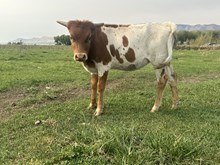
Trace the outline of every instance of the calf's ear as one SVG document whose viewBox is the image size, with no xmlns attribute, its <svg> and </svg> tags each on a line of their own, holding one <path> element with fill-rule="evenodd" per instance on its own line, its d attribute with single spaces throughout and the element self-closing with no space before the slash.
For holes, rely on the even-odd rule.
<svg viewBox="0 0 220 165">
<path fill-rule="evenodd" d="M 58 23 L 66 27 L 67 27 L 68 22 L 61 21 L 57 21 L 57 23 Z"/>
<path fill-rule="evenodd" d="M 94 23 L 95 27 L 100 27 L 104 25 L 104 23 L 95 23 L 95 25 Z"/>
<path fill-rule="evenodd" d="M 94 32 L 96 28 L 98 28 L 104 25 L 104 23 L 94 23 L 91 28 L 91 31 Z"/>
</svg>

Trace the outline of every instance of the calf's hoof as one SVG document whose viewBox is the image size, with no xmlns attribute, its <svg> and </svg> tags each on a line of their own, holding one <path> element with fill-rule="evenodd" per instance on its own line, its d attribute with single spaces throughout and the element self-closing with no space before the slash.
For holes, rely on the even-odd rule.
<svg viewBox="0 0 220 165">
<path fill-rule="evenodd" d="M 174 105 L 173 103 L 171 108 L 173 109 L 177 109 L 179 104 L 180 104 L 179 99 Z"/>
<path fill-rule="evenodd" d="M 96 110 L 94 114 L 95 116 L 99 116 L 104 112 L 101 110 Z"/>
<path fill-rule="evenodd" d="M 90 103 L 88 107 L 86 108 L 90 110 L 91 109 L 96 109 L 97 105 L 95 104 Z"/>
<path fill-rule="evenodd" d="M 150 112 L 153 113 L 157 111 L 158 111 L 159 107 L 153 106 Z"/>
</svg>

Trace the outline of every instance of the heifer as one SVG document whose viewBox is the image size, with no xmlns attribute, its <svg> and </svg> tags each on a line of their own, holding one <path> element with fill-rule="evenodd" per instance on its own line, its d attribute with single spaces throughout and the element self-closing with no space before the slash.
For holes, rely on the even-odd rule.
<svg viewBox="0 0 220 165">
<path fill-rule="evenodd" d="M 89 21 L 80 21 L 76 20 L 67 22 L 57 21 L 60 24 L 68 28 L 71 40 L 71 44 L 74 54 L 74 60 L 81 62 L 86 71 L 91 72 L 91 99 L 89 108 L 97 108 L 94 115 L 98 116 L 101 114 L 104 107 L 103 93 L 105 89 L 109 69 L 132 70 L 138 69 L 150 63 L 154 66 L 157 80 L 157 93 L 154 105 L 151 110 L 151 112 L 157 111 L 161 105 L 162 97 L 165 86 L 168 80 L 171 87 L 172 95 L 172 109 L 177 107 L 178 100 L 177 81 L 175 72 L 171 64 L 172 54 L 172 50 L 175 38 L 174 33 L 176 29 L 176 25 L 172 23 L 159 23 L 137 24 L 131 25 L 99 24 L 95 24 Z M 96 102 L 97 93 L 98 95 L 98 101 Z"/>
</svg>

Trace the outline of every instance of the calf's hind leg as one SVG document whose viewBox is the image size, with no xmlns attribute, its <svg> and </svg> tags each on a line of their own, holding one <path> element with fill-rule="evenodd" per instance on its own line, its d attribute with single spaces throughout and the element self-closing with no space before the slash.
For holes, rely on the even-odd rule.
<svg viewBox="0 0 220 165">
<path fill-rule="evenodd" d="M 158 69 L 156 70 L 157 84 L 157 94 L 155 102 L 153 108 L 152 107 L 151 112 L 159 111 L 158 110 L 161 104 L 163 95 L 163 92 L 167 82 L 167 80 L 171 88 L 172 94 L 172 108 L 177 108 L 179 99 L 178 95 L 177 84 L 177 77 L 171 64 L 167 66 L 166 66 L 162 69 Z"/>
<path fill-rule="evenodd" d="M 165 68 L 162 69 L 156 69 L 155 73 L 156 71 L 157 83 L 157 92 L 155 101 L 154 105 L 151 110 L 151 112 L 159 111 L 158 110 L 162 102 L 163 92 L 167 82 L 168 78 L 168 77 L 165 72 Z"/>
<path fill-rule="evenodd" d="M 168 69 L 169 73 L 168 71 L 169 75 L 168 73 L 169 79 L 168 77 L 168 82 L 171 88 L 172 94 L 172 107 L 173 109 L 177 108 L 179 100 L 178 94 L 177 83 L 177 77 L 176 73 L 175 73 L 173 68 L 171 64 L 167 69 Z"/>
</svg>

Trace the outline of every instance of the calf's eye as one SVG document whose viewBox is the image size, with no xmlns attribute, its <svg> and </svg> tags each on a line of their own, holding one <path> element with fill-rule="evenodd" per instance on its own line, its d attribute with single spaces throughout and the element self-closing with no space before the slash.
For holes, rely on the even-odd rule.
<svg viewBox="0 0 220 165">
<path fill-rule="evenodd" d="M 91 42 L 91 36 L 87 37 L 87 39 L 85 41 L 86 43 Z"/>
</svg>

